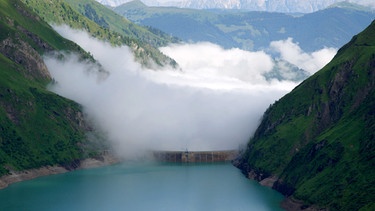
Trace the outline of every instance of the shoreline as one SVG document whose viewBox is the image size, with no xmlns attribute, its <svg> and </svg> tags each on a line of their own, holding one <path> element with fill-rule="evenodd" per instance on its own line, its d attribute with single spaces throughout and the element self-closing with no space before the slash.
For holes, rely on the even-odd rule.
<svg viewBox="0 0 375 211">
<path fill-rule="evenodd" d="M 244 163 L 239 159 L 236 159 L 232 161 L 232 165 L 233 165 L 242 171 L 242 172 L 246 178 L 257 181 L 260 185 L 264 186 L 269 187 L 280 193 L 281 192 L 273 188 L 275 182 L 277 182 L 279 178 L 277 176 L 273 175 L 265 175 L 261 173 L 256 171 L 248 166 L 248 165 Z M 315 205 L 306 205 L 303 201 L 295 199 L 290 196 L 289 197 L 284 195 L 284 199 L 280 202 L 280 207 L 286 210 L 287 211 L 323 211 L 330 210 L 325 208 L 320 208 Z"/>
<path fill-rule="evenodd" d="M 290 197 L 284 197 L 284 198 L 280 204 L 280 207 L 286 210 L 287 211 L 323 211 L 327 209 L 317 208 L 312 205 L 313 206 L 307 206 L 307 205 L 302 202 L 304 201 L 297 200 Z M 274 176 L 271 176 L 259 181 L 252 177 L 251 176 L 250 172 L 248 176 L 248 178 L 254 180 L 258 181 L 258 182 L 260 185 L 272 188 L 274 183 L 278 180 L 278 177 Z"/>
<path fill-rule="evenodd" d="M 10 185 L 14 183 L 20 182 L 33 179 L 44 176 L 66 173 L 72 171 L 83 169 L 95 168 L 105 166 L 112 165 L 120 162 L 120 159 L 112 155 L 103 155 L 99 158 L 88 158 L 81 160 L 79 166 L 73 169 L 64 167 L 60 165 L 50 166 L 45 166 L 38 168 L 19 171 L 10 171 L 10 175 L 5 175 L 0 177 L 0 190 L 6 188 Z"/>
</svg>

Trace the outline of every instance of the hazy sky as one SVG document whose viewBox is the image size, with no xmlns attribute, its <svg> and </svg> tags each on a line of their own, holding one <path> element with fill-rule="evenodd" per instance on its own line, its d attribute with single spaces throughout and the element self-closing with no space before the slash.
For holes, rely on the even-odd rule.
<svg viewBox="0 0 375 211">
<path fill-rule="evenodd" d="M 167 68 L 160 70 L 150 70 L 142 68 L 138 63 L 134 62 L 134 57 L 127 47 L 112 47 L 108 44 L 89 37 L 87 33 L 75 31 L 67 27 L 59 27 L 55 29 L 63 36 L 76 42 L 87 51 L 91 52 L 109 74 L 100 74 L 96 66 L 87 62 L 80 62 L 75 55 L 66 55 L 64 60 L 58 60 L 53 55 L 44 58 L 53 78 L 59 83 L 50 88 L 54 92 L 71 99 L 83 105 L 85 113 L 99 128 L 105 132 L 108 138 L 122 156 L 133 156 L 141 151 L 152 149 L 165 150 L 212 150 L 237 149 L 239 145 L 247 142 L 257 127 L 263 113 L 268 106 L 295 87 L 298 83 L 276 80 L 268 81 L 264 78 L 263 74 L 272 70 L 274 63 L 270 55 L 262 51 L 254 52 L 245 51 L 238 49 L 224 49 L 219 46 L 209 43 L 185 44 L 173 45 L 160 49 L 166 54 L 174 58 L 180 64 L 181 70 L 174 70 Z M 317 62 L 319 59 L 298 49 L 298 45 L 289 40 L 273 44 L 274 51 L 279 51 L 280 57 L 297 56 L 302 55 L 302 59 L 296 61 L 296 65 Z M 285 53 L 286 48 L 291 48 L 290 53 Z M 322 53 L 322 57 L 328 56 Z"/>
</svg>

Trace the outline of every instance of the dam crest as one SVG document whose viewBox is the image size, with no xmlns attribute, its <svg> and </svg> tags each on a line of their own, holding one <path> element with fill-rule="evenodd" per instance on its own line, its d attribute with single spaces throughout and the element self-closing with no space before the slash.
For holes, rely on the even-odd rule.
<svg viewBox="0 0 375 211">
<path fill-rule="evenodd" d="M 154 159 L 161 162 L 165 162 L 186 163 L 201 163 L 222 162 L 228 162 L 234 159 L 235 159 L 238 154 L 238 150 L 233 150 L 211 151 L 191 151 L 185 150 L 187 151 L 154 151 L 153 154 Z"/>
</svg>

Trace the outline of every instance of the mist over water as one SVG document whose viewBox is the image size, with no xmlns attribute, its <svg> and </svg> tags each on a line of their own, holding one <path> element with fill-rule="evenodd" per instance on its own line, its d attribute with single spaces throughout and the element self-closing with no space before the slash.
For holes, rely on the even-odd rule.
<svg viewBox="0 0 375 211">
<path fill-rule="evenodd" d="M 253 133 L 258 125 L 262 115 L 268 106 L 295 87 L 297 83 L 289 81 L 266 80 L 263 74 L 272 70 L 274 64 L 271 56 L 262 51 L 258 52 L 249 52 L 236 49 L 225 50 L 218 46 L 207 43 L 173 45 L 160 49 L 166 54 L 175 59 L 181 67 L 177 70 L 167 67 L 162 70 L 151 70 L 143 68 L 134 61 L 134 56 L 127 47 L 113 47 L 90 37 L 86 33 L 73 30 L 64 26 L 54 27 L 61 35 L 77 43 L 99 61 L 106 73 L 101 72 L 97 66 L 80 60 L 74 55 L 67 53 L 62 61 L 51 55 L 44 58 L 53 78 L 58 82 L 49 89 L 59 94 L 82 104 L 87 115 L 100 129 L 106 133 L 107 137 L 120 154 L 126 157 L 133 156 L 145 150 L 214 150 L 237 149 L 240 144 L 245 144 Z"/>
</svg>

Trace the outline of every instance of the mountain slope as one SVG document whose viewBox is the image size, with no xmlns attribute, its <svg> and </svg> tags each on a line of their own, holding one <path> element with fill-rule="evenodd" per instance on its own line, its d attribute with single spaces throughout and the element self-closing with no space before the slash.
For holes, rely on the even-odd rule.
<svg viewBox="0 0 375 211">
<path fill-rule="evenodd" d="M 234 11 L 216 10 L 214 11 L 158 7 L 148 7 L 138 0 L 113 8 L 117 13 L 136 23 L 159 29 L 174 36 L 178 37 L 187 42 L 196 42 L 207 41 L 218 44 L 226 48 L 232 48 L 236 47 L 247 50 L 262 50 L 268 47 L 271 41 L 282 40 L 292 37 L 294 41 L 299 43 L 300 47 L 305 51 L 312 52 L 325 47 L 330 47 L 339 48 L 350 40 L 351 37 L 358 33 L 364 28 L 369 25 L 375 17 L 375 13 L 361 10 L 354 9 L 351 7 L 339 7 L 331 8 L 321 11 L 296 17 L 287 14 L 263 12 L 254 12 Z"/>
<path fill-rule="evenodd" d="M 47 22 L 57 24 L 65 24 L 75 29 L 85 30 L 92 36 L 102 40 L 108 41 L 115 45 L 122 45 L 124 44 L 130 47 L 138 61 L 143 65 L 148 67 L 169 65 L 176 66 L 176 62 L 163 54 L 156 48 L 160 45 L 164 45 L 169 42 L 172 42 L 173 39 L 164 34 L 160 36 L 144 28 L 135 25 L 129 21 L 117 15 L 107 8 L 93 1 L 87 0 L 76 1 L 60 0 L 49 1 L 45 0 L 41 1 L 37 0 L 21 0 Z"/>
<path fill-rule="evenodd" d="M 82 60 L 94 60 L 77 45 L 63 38 L 31 11 L 19 0 L 2 0 L 0 4 L 0 176 L 6 174 L 10 171 L 37 168 L 42 166 L 59 164 L 69 168 L 75 168 L 81 159 L 96 151 L 87 151 L 84 146 L 88 143 L 84 134 L 89 130 L 89 126 L 84 120 L 80 105 L 48 91 L 45 86 L 52 80 L 41 56 L 56 50 L 68 52 L 74 52 L 80 56 Z"/>
<path fill-rule="evenodd" d="M 273 184 L 273 188 L 294 199 L 301 200 L 305 203 L 305 207 L 313 204 L 319 207 L 327 207 L 331 210 L 373 210 L 375 206 L 374 198 L 375 194 L 375 88 L 375 20 L 366 30 L 354 37 L 348 44 L 341 48 L 333 60 L 325 67 L 314 75 L 303 82 L 291 92 L 275 103 L 266 111 L 260 125 L 249 142 L 246 150 L 237 164 L 247 175 L 260 181 L 271 176 L 277 176 L 277 181 Z"/>
<path fill-rule="evenodd" d="M 155 33 L 149 29 L 144 27 L 139 26 L 133 23 L 121 16 L 114 12 L 110 9 L 100 4 L 93 0 L 82 0 L 78 1 L 74 0 L 64 0 L 76 10 L 80 12 L 83 15 L 87 17 L 91 20 L 95 22 L 102 27 L 118 33 L 124 36 L 128 36 L 134 39 L 139 39 L 140 41 L 148 43 L 156 47 L 164 46 L 172 42 L 177 42 L 176 38 L 170 37 L 169 35 L 162 32 Z"/>
</svg>

